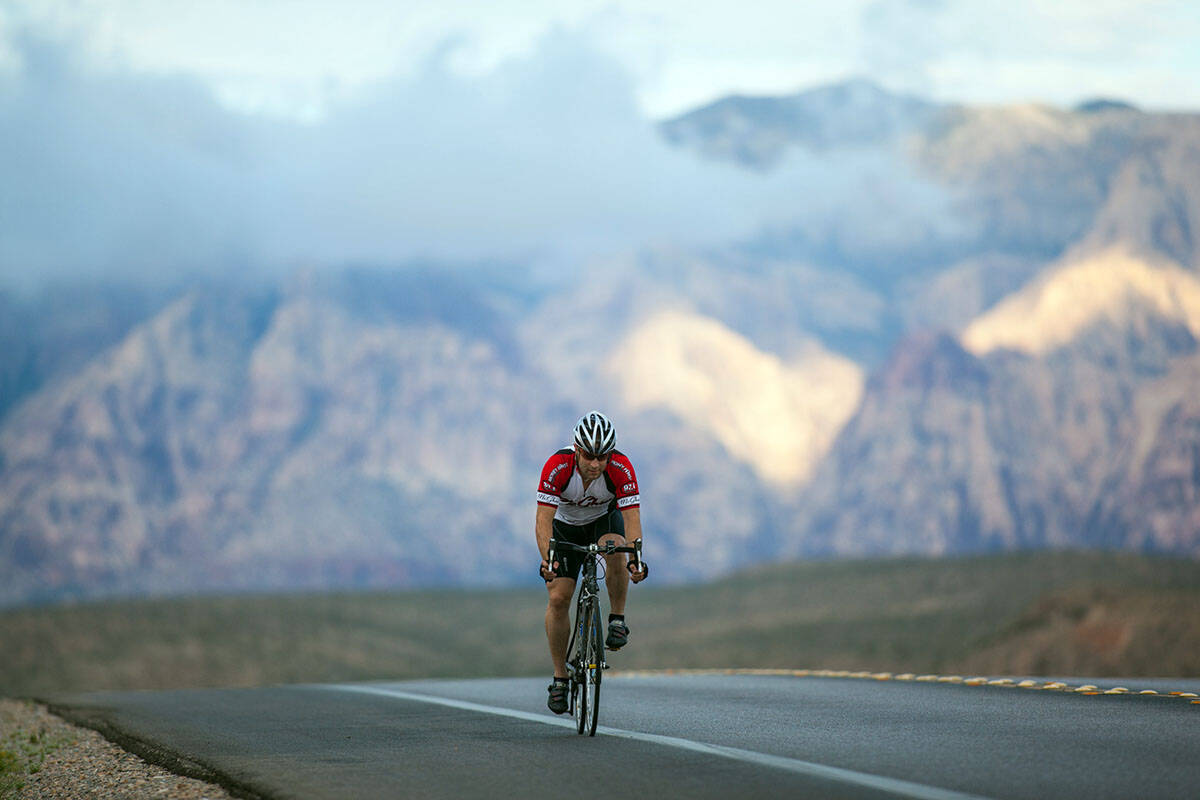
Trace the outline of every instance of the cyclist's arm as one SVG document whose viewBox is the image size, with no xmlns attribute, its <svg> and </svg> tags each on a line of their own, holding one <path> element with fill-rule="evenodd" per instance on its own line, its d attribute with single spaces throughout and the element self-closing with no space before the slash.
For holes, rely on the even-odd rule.
<svg viewBox="0 0 1200 800">
<path fill-rule="evenodd" d="M 622 517 L 624 525 L 626 542 L 631 545 L 636 540 L 642 537 L 642 528 L 640 518 L 640 508 L 635 506 L 631 508 L 621 510 Z M 631 573 L 632 580 L 636 583 L 641 581 L 645 576 L 645 571 L 638 573 Z M 630 556 L 627 553 L 627 560 Z"/>
<path fill-rule="evenodd" d="M 625 531 L 625 538 L 627 543 L 631 543 L 642 536 L 640 517 L 640 508 L 635 507 L 621 510 Z"/>
<path fill-rule="evenodd" d="M 556 507 L 538 504 L 535 526 L 537 544 L 540 557 L 544 562 L 547 555 L 553 532 L 553 519 L 556 512 Z"/>
</svg>

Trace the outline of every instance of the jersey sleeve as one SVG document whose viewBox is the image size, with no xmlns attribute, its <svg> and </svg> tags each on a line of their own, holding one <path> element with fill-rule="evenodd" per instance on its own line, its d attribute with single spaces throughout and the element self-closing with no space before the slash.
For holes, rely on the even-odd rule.
<svg viewBox="0 0 1200 800">
<path fill-rule="evenodd" d="M 623 510 L 640 507 L 640 495 L 637 478 L 632 464 L 626 456 L 619 452 L 614 452 L 607 467 L 607 471 L 612 482 L 617 508 Z"/>
<path fill-rule="evenodd" d="M 571 450 L 563 450 L 556 453 L 549 458 L 543 468 L 537 492 L 537 503 L 544 506 L 557 507 L 561 502 L 561 494 L 566 488 L 571 476 L 574 463 L 574 456 Z"/>
</svg>

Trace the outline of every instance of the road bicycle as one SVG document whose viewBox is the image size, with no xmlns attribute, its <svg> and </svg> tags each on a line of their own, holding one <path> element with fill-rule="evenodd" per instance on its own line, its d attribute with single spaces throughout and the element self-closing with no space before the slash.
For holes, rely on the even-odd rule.
<svg viewBox="0 0 1200 800">
<path fill-rule="evenodd" d="M 551 538 L 549 547 L 548 564 L 555 564 L 557 548 L 571 549 L 585 554 L 580 576 L 573 627 L 567 650 L 567 668 L 569 684 L 569 710 L 575 719 L 578 733 L 595 736 L 598 719 L 600 689 L 603 670 L 607 669 L 601 613 L 597 567 L 603 556 L 619 553 L 630 553 L 634 555 L 630 563 L 636 573 L 645 568 L 641 558 L 642 538 L 636 539 L 633 546 L 618 546 L 612 541 L 584 546 Z"/>
</svg>

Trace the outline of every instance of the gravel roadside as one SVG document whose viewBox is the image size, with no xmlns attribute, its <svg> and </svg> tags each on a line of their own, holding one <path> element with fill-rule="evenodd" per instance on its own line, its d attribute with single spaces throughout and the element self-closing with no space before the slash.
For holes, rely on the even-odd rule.
<svg viewBox="0 0 1200 800">
<path fill-rule="evenodd" d="M 47 711 L 42 705 L 0 697 L 0 800 L 35 798 L 88 798 L 122 800 L 142 800 L 148 798 L 167 798 L 183 800 L 232 800 L 232 796 L 219 786 L 177 775 L 151 764 L 111 743 L 94 731 L 73 725 Z"/>
</svg>

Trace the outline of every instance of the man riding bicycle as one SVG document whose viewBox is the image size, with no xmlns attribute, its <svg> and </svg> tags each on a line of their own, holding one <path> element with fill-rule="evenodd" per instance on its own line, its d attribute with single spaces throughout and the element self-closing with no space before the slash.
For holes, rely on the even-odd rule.
<svg viewBox="0 0 1200 800">
<path fill-rule="evenodd" d="M 629 539 L 641 538 L 640 499 L 635 471 L 629 459 L 616 448 L 616 434 L 611 422 L 601 412 L 591 411 L 575 425 L 573 446 L 558 451 L 547 460 L 542 472 L 537 495 L 536 538 L 541 557 L 540 574 L 547 583 L 549 596 L 545 624 L 554 670 L 547 706 L 557 715 L 568 711 L 566 652 L 570 630 L 569 608 L 584 555 L 570 550 L 557 554 L 555 564 L 546 563 L 551 537 L 581 545 L 612 541 L 621 546 Z M 611 610 L 605 647 L 615 651 L 626 645 L 629 633 L 624 614 L 629 579 L 638 584 L 648 575 L 643 561 L 637 571 L 625 552 L 606 555 L 607 576 L 606 583 Z"/>
</svg>

